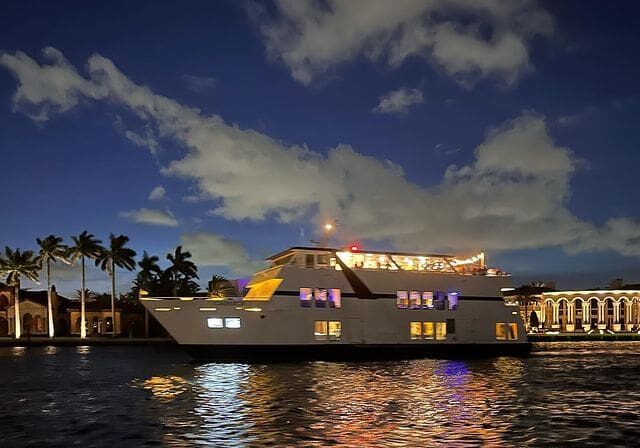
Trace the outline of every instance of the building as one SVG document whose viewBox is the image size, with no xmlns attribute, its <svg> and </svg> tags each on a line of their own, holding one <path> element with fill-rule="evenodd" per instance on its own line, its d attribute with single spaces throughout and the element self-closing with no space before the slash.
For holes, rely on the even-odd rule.
<svg viewBox="0 0 640 448">
<path fill-rule="evenodd" d="M 505 302 L 520 306 L 520 312 L 527 323 L 530 331 L 573 333 L 578 332 L 589 333 L 593 331 L 602 332 L 640 332 L 640 284 L 624 284 L 619 279 L 611 283 L 609 288 L 596 288 L 589 290 L 530 290 L 528 294 L 515 294 L 521 287 L 509 292 L 505 296 Z"/>
<path fill-rule="evenodd" d="M 48 295 L 46 290 L 20 290 L 20 307 L 22 330 L 22 335 L 48 336 Z M 0 283 L 0 336 L 6 336 L 13 335 L 15 331 L 15 314 L 13 301 L 14 289 Z M 57 335 L 69 335 L 69 318 L 66 309 L 72 301 L 64 296 L 58 295 L 54 285 L 52 291 L 52 303 L 54 323 Z"/>
</svg>

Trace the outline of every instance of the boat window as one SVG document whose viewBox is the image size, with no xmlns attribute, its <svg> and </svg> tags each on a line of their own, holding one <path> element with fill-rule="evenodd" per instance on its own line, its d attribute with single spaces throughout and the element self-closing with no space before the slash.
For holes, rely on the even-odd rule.
<svg viewBox="0 0 640 448">
<path fill-rule="evenodd" d="M 417 340 L 422 338 L 422 322 L 410 322 L 410 338 L 413 340 Z"/>
<path fill-rule="evenodd" d="M 423 322 L 423 335 L 424 339 L 434 339 L 434 323 L 432 322 Z"/>
<path fill-rule="evenodd" d="M 306 254 L 305 259 L 305 266 L 309 268 L 309 267 L 312 268 L 314 267 L 314 254 Z"/>
<path fill-rule="evenodd" d="M 303 307 L 311 307 L 312 301 L 312 288 L 300 288 L 300 295 L 299 293 L 300 305 Z"/>
<path fill-rule="evenodd" d="M 318 254 L 317 256 L 316 263 L 319 265 L 327 265 L 328 263 L 328 255 L 324 254 Z"/>
<path fill-rule="evenodd" d="M 240 318 L 236 317 L 230 317 L 224 319 L 224 324 L 225 328 L 229 328 L 234 329 L 241 328 L 241 323 Z"/>
<path fill-rule="evenodd" d="M 422 304 L 423 308 L 431 309 L 434 307 L 433 300 L 433 292 L 423 292 L 422 295 Z"/>
<path fill-rule="evenodd" d="M 328 322 L 326 321 L 315 321 L 314 326 L 314 336 L 315 340 L 327 340 L 328 330 Z"/>
<path fill-rule="evenodd" d="M 455 332 L 455 319 L 446 319 L 446 333 L 449 334 L 454 334 Z"/>
<path fill-rule="evenodd" d="M 518 335 L 517 324 L 515 323 L 509 323 L 508 326 L 508 339 L 511 340 L 516 340 L 518 339 Z"/>
<path fill-rule="evenodd" d="M 445 303 L 446 295 L 441 291 L 436 291 L 434 301 L 434 308 L 437 310 L 445 310 L 446 308 Z"/>
<path fill-rule="evenodd" d="M 445 340 L 447 335 L 447 331 L 446 322 L 436 322 L 435 325 L 436 340 Z"/>
<path fill-rule="evenodd" d="M 222 318 L 212 317 L 214 318 L 207 318 L 207 324 L 208 328 L 222 328 L 224 327 Z"/>
<path fill-rule="evenodd" d="M 447 295 L 448 307 L 449 310 L 456 310 L 458 306 L 458 293 L 456 292 L 452 292 Z"/>
<path fill-rule="evenodd" d="M 507 339 L 506 332 L 506 324 L 502 323 L 496 323 L 495 326 L 495 335 L 497 340 L 505 340 Z"/>
<path fill-rule="evenodd" d="M 294 258 L 295 254 L 290 254 L 277 259 L 273 262 L 274 266 L 277 266 L 289 264 Z"/>
<path fill-rule="evenodd" d="M 315 306 L 318 307 L 324 307 L 326 306 L 327 298 L 327 290 L 325 289 L 316 288 L 314 291 L 315 302 Z"/>
<path fill-rule="evenodd" d="M 401 290 L 397 291 L 397 308 L 402 309 L 406 309 L 408 306 L 408 298 L 407 291 L 406 291 Z"/>
<path fill-rule="evenodd" d="M 337 288 L 331 288 L 333 289 L 329 289 L 329 306 L 333 308 L 341 308 L 341 290 Z"/>
<path fill-rule="evenodd" d="M 420 292 L 416 291 L 411 291 L 409 297 L 409 307 L 412 309 L 419 309 L 421 305 L 421 297 Z"/>
<path fill-rule="evenodd" d="M 329 340 L 335 341 L 341 339 L 341 321 L 329 321 L 328 324 L 328 328 Z"/>
</svg>

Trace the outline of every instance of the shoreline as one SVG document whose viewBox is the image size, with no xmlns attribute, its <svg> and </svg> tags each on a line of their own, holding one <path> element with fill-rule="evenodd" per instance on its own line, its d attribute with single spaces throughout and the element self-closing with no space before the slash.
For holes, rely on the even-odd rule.
<svg viewBox="0 0 640 448">
<path fill-rule="evenodd" d="M 10 337 L 0 337 L 0 347 L 31 347 L 54 346 L 133 346 L 156 345 L 177 345 L 175 341 L 169 337 L 145 338 L 112 337 L 108 336 L 104 337 L 89 337 L 85 339 L 81 339 L 78 337 L 56 337 L 52 339 L 48 337 L 41 337 L 23 337 L 18 340 Z"/>
</svg>

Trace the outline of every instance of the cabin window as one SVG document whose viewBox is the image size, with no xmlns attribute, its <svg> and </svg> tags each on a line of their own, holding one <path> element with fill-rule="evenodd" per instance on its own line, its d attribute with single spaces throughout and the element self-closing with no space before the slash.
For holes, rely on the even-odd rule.
<svg viewBox="0 0 640 448">
<path fill-rule="evenodd" d="M 319 254 L 317 255 L 317 259 L 316 261 L 318 265 L 327 265 L 328 263 L 328 256 L 325 254 Z"/>
<path fill-rule="evenodd" d="M 410 339 L 413 340 L 418 340 L 422 338 L 422 322 L 410 322 Z"/>
<path fill-rule="evenodd" d="M 409 307 L 412 309 L 419 309 L 421 306 L 421 297 L 420 292 L 416 291 L 411 291 L 409 297 Z"/>
<path fill-rule="evenodd" d="M 515 323 L 509 323 L 508 326 L 508 339 L 511 340 L 517 340 L 518 338 L 518 333 L 517 324 Z"/>
<path fill-rule="evenodd" d="M 423 335 L 424 339 L 434 339 L 434 323 L 432 322 L 423 322 Z"/>
<path fill-rule="evenodd" d="M 314 266 L 314 254 L 306 254 L 305 259 L 305 266 L 309 268 L 313 268 Z"/>
<path fill-rule="evenodd" d="M 434 304 L 434 308 L 437 310 L 444 310 L 446 309 L 445 304 L 446 295 L 444 293 L 440 291 L 436 291 L 435 295 Z"/>
<path fill-rule="evenodd" d="M 314 326 L 314 336 L 315 340 L 327 340 L 328 332 L 328 322 L 326 321 L 315 321 Z"/>
<path fill-rule="evenodd" d="M 224 324 L 225 328 L 236 329 L 241 328 L 241 323 L 240 318 L 236 317 L 230 317 L 224 319 Z"/>
<path fill-rule="evenodd" d="M 446 319 L 446 333 L 449 334 L 454 334 L 455 332 L 455 319 Z"/>
<path fill-rule="evenodd" d="M 299 296 L 300 300 L 300 305 L 303 307 L 311 307 L 312 301 L 312 288 L 300 288 L 300 292 Z"/>
<path fill-rule="evenodd" d="M 207 324 L 208 328 L 222 328 L 224 327 L 223 320 L 222 318 L 214 317 L 212 318 L 207 318 Z"/>
<path fill-rule="evenodd" d="M 423 308 L 432 309 L 434 305 L 433 304 L 433 292 L 428 291 L 422 293 L 422 304 Z"/>
<path fill-rule="evenodd" d="M 397 308 L 402 309 L 406 309 L 408 306 L 408 298 L 407 291 L 405 291 L 399 290 L 401 291 L 397 291 Z"/>
<path fill-rule="evenodd" d="M 327 297 L 327 290 L 325 289 L 316 288 L 314 291 L 315 302 L 315 306 L 318 307 L 326 307 Z"/>
<path fill-rule="evenodd" d="M 436 322 L 435 325 L 436 340 L 445 340 L 447 335 L 447 331 L 446 322 Z"/>
<path fill-rule="evenodd" d="M 448 307 L 449 310 L 456 310 L 458 306 L 458 293 L 456 292 L 452 292 L 447 295 Z"/>
<path fill-rule="evenodd" d="M 332 267 L 336 266 L 336 259 L 335 257 L 331 257 L 329 260 L 329 265 Z"/>
<path fill-rule="evenodd" d="M 329 321 L 328 324 L 328 328 L 329 340 L 336 341 L 341 339 L 341 321 Z"/>
<path fill-rule="evenodd" d="M 329 306 L 333 308 L 341 308 L 341 290 L 337 288 L 332 288 L 334 289 L 329 289 Z"/>
<path fill-rule="evenodd" d="M 497 340 L 505 340 L 507 339 L 506 330 L 506 324 L 502 323 L 496 323 L 495 326 L 495 335 Z"/>
</svg>

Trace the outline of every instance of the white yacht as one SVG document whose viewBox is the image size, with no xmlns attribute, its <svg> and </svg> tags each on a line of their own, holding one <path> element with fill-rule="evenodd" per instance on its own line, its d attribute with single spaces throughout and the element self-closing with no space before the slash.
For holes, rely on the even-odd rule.
<svg viewBox="0 0 640 448">
<path fill-rule="evenodd" d="M 269 257 L 270 266 L 254 275 L 247 283 L 245 296 L 236 298 L 206 297 L 141 297 L 142 303 L 180 345 L 196 358 L 227 360 L 408 358 L 430 356 L 452 357 L 526 353 L 530 345 L 516 308 L 505 305 L 500 290 L 509 286 L 509 275 L 501 270 L 486 268 L 483 253 L 467 258 L 444 255 L 393 252 L 366 251 L 355 246 L 342 249 L 315 247 L 293 247 Z"/>
</svg>

